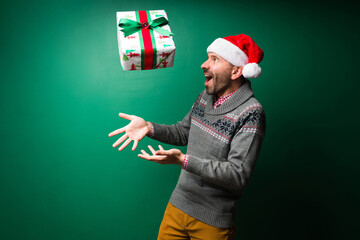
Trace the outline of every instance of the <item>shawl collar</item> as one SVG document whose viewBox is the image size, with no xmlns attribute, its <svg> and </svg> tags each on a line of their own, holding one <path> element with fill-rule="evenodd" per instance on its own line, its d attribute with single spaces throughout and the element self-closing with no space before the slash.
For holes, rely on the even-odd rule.
<svg viewBox="0 0 360 240">
<path fill-rule="evenodd" d="M 224 103 L 220 106 L 214 109 L 213 108 L 213 104 L 214 96 L 212 95 L 208 95 L 205 90 L 202 98 L 207 102 L 206 108 L 205 109 L 205 113 L 211 115 L 220 115 L 225 114 L 233 110 L 246 101 L 254 95 L 254 93 L 251 87 L 251 84 L 249 80 L 246 80 L 246 81 L 229 99 Z"/>
</svg>

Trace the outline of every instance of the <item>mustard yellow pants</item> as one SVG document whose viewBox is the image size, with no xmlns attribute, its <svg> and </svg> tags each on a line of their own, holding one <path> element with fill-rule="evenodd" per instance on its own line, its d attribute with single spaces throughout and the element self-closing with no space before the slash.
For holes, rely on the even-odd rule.
<svg viewBox="0 0 360 240">
<path fill-rule="evenodd" d="M 158 240 L 210 240 L 230 240 L 234 238 L 235 232 L 235 226 L 230 228 L 219 228 L 211 226 L 192 217 L 183 212 L 172 205 L 173 204 L 168 203 L 159 231 Z"/>
</svg>

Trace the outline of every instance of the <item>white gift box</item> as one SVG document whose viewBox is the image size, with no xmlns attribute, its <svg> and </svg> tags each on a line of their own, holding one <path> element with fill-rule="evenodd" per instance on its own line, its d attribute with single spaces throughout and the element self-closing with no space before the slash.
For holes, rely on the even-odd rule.
<svg viewBox="0 0 360 240">
<path fill-rule="evenodd" d="M 150 11 L 135 11 L 117 12 L 117 28 L 118 44 L 121 63 L 124 70 L 143 70 L 163 68 L 172 67 L 174 63 L 175 50 L 175 46 L 172 35 L 163 32 L 171 33 L 170 27 L 167 23 L 168 16 L 164 10 L 152 10 Z M 160 19 L 166 22 L 159 26 L 155 26 Z M 130 24 L 123 24 L 120 28 L 119 23 L 124 23 L 125 22 Z"/>
</svg>

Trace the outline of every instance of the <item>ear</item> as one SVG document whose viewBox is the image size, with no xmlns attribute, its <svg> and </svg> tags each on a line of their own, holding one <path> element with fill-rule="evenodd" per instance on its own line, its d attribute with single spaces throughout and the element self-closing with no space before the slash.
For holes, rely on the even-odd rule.
<svg viewBox="0 0 360 240">
<path fill-rule="evenodd" d="M 231 79 L 234 80 L 238 79 L 242 74 L 243 66 L 234 66 L 232 70 Z"/>
</svg>

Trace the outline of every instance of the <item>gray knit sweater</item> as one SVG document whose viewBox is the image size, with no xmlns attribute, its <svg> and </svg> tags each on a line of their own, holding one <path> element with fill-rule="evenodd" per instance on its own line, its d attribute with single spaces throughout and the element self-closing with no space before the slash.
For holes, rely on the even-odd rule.
<svg viewBox="0 0 360 240">
<path fill-rule="evenodd" d="M 231 227 L 235 221 L 237 201 L 240 197 L 243 189 L 248 182 L 250 178 L 260 151 L 261 144 L 265 133 L 265 115 L 261 105 L 254 97 L 250 82 L 246 81 L 227 101 L 217 108 L 213 110 L 213 96 L 203 91 L 196 100 L 190 111 L 181 122 L 173 125 L 165 125 L 153 123 L 154 131 L 152 138 L 168 144 L 183 146 L 187 145 L 188 164 L 186 170 L 182 169 L 177 185 L 172 194 L 170 201 L 174 206 L 193 217 L 210 225 L 224 228 Z"/>
</svg>

